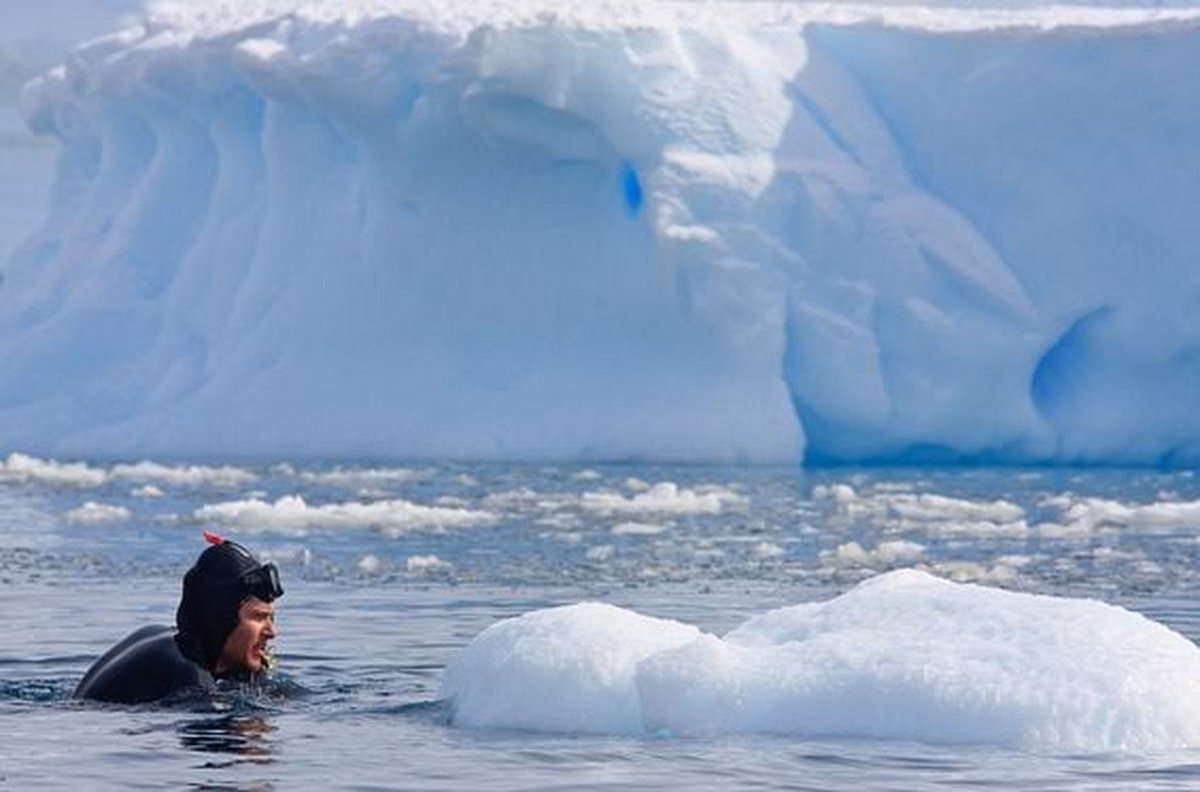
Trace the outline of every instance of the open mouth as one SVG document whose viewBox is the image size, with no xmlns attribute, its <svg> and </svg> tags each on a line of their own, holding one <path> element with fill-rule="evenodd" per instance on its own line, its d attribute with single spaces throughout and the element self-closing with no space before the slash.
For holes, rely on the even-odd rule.
<svg viewBox="0 0 1200 792">
<path fill-rule="evenodd" d="M 277 662 L 273 649 L 269 644 L 264 644 L 256 650 L 264 670 L 271 670 L 276 666 Z"/>
</svg>

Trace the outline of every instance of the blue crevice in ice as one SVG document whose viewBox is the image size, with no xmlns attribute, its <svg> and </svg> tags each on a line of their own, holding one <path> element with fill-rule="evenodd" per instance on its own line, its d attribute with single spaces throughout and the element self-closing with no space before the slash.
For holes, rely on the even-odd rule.
<svg viewBox="0 0 1200 792">
<path fill-rule="evenodd" d="M 639 213 L 644 200 L 643 190 L 641 181 L 635 168 L 629 161 L 625 160 L 621 164 L 620 181 L 625 204 L 630 217 L 636 217 Z"/>
</svg>

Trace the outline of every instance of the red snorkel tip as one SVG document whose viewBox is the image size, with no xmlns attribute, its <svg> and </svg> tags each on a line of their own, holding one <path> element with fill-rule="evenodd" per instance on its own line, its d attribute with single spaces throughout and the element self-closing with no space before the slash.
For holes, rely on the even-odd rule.
<svg viewBox="0 0 1200 792">
<path fill-rule="evenodd" d="M 205 541 L 213 545 L 219 545 L 224 543 L 227 541 L 217 533 L 205 530 L 203 534 Z"/>
</svg>

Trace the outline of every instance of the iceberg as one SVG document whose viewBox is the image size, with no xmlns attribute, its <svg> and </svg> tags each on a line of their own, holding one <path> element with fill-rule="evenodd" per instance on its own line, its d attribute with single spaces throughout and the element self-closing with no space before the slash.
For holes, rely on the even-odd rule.
<svg viewBox="0 0 1200 792">
<path fill-rule="evenodd" d="M 469 728 L 683 737 L 747 734 L 913 740 L 936 744 L 989 744 L 1042 753 L 1170 750 L 1200 745 L 1200 649 L 1175 631 L 1135 613 L 1097 601 L 1026 594 L 948 581 L 906 568 L 880 575 L 829 601 L 785 607 L 753 618 L 721 638 L 678 622 L 649 617 L 610 605 L 585 603 L 537 611 L 493 624 L 478 636 L 448 665 L 441 689 L 454 725 Z"/>
<path fill-rule="evenodd" d="M 1196 269 L 1200 110 L 1200 9 L 1017 7 L 991 9 L 754 2 L 675 3 L 261 2 L 160 6 L 135 25 L 84 45 L 21 92 L 27 124 L 61 144 L 49 215 L 7 262 L 0 287 L 0 448 L 56 456 L 624 459 L 760 462 L 923 462 L 1189 464 L 1200 462 L 1200 270 Z"/>
</svg>

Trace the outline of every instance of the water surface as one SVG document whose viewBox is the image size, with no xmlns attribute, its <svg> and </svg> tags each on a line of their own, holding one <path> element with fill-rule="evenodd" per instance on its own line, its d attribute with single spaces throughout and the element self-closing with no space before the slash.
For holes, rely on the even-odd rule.
<svg viewBox="0 0 1200 792">
<path fill-rule="evenodd" d="M 628 738 L 473 731 L 451 727 L 437 693 L 444 665 L 471 637 L 497 620 L 536 608 L 588 599 L 606 601 L 720 633 L 771 607 L 831 597 L 883 569 L 916 565 L 943 576 L 1038 593 L 1097 597 L 1138 610 L 1196 640 L 1200 633 L 1197 587 L 1197 526 L 1187 515 L 1200 490 L 1191 472 L 908 469 L 827 471 L 647 466 L 352 465 L 276 464 L 222 466 L 127 469 L 96 463 L 71 475 L 45 461 L 32 472 L 10 460 L 0 471 L 0 745 L 0 785 L 8 787 L 117 787 L 510 789 L 649 788 L 908 789 L 987 786 L 1011 788 L 1188 788 L 1200 783 L 1200 754 L 1055 756 L 1024 753 L 1001 746 L 943 746 L 853 739 L 805 740 L 765 736 L 700 739 Z M 200 707 L 109 707 L 68 701 L 69 692 L 94 656 L 137 625 L 171 621 L 183 572 L 201 548 L 204 527 L 215 527 L 280 564 L 288 593 L 280 603 L 280 675 L 268 690 Z M 269 508 L 256 520 L 229 517 L 225 525 L 198 516 L 205 507 L 259 502 Z M 401 505 L 354 522 L 348 507 L 382 502 L 448 510 L 439 518 L 414 518 Z M 487 520 L 453 526 L 446 513 L 488 514 Z M 288 510 L 279 499 L 299 495 L 306 505 Z"/>
</svg>

